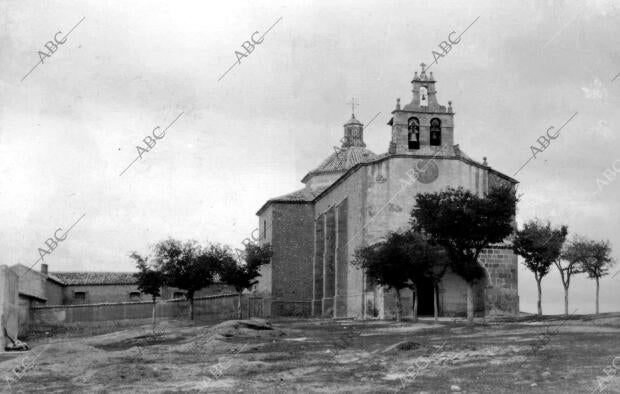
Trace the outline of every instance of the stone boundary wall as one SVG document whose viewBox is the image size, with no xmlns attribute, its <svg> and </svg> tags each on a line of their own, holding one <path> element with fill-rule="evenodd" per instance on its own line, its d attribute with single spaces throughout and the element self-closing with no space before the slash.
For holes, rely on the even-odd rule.
<svg viewBox="0 0 620 394">
<path fill-rule="evenodd" d="M 310 317 L 312 310 L 312 301 L 290 301 L 270 300 L 271 310 L 271 316 L 276 317 Z"/>
<path fill-rule="evenodd" d="M 134 321 L 150 321 L 152 314 L 152 302 L 140 301 L 142 302 L 128 302 L 70 305 L 42 306 L 32 307 L 30 311 L 30 330 L 37 331 L 44 327 L 57 326 L 87 325 L 94 326 L 108 326 L 113 322 L 122 325 L 127 325 Z M 194 299 L 194 314 L 196 320 L 205 321 L 218 321 L 238 318 L 238 294 L 225 294 L 214 296 L 198 297 Z M 183 298 L 178 300 L 157 301 L 156 306 L 156 319 L 188 319 L 189 313 L 189 302 Z M 241 305 L 244 318 L 248 317 L 248 296 L 243 294 Z"/>
<path fill-rule="evenodd" d="M 485 288 L 486 306 L 486 315 L 492 316 L 503 315 L 519 315 L 518 276 L 518 257 L 513 251 L 511 245 L 492 245 L 481 253 L 479 259 L 480 263 L 484 266 L 488 274 Z"/>
<path fill-rule="evenodd" d="M 18 285 L 19 277 L 5 265 L 0 265 L 0 352 L 4 352 L 8 340 L 5 336 L 5 331 L 12 339 L 18 339 L 18 315 L 19 311 L 18 302 Z"/>
</svg>

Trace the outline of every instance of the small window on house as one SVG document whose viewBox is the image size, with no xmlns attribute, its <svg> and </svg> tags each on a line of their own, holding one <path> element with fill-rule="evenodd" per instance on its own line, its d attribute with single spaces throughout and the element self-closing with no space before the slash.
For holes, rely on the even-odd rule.
<svg viewBox="0 0 620 394">
<path fill-rule="evenodd" d="M 185 293 L 183 292 L 174 292 L 173 294 L 173 298 L 175 299 L 179 298 L 183 298 L 185 295 Z"/>
<path fill-rule="evenodd" d="M 77 302 L 86 302 L 86 292 L 74 292 L 74 300 Z"/>
<path fill-rule="evenodd" d="M 266 225 L 266 220 L 264 220 L 263 223 L 263 239 L 266 239 L 267 228 Z"/>
<path fill-rule="evenodd" d="M 419 121 L 416 117 L 411 117 L 408 122 L 408 149 L 419 149 L 420 146 L 419 141 Z"/>
<path fill-rule="evenodd" d="M 434 118 L 432 120 L 431 118 L 430 129 L 430 145 L 433 146 L 441 146 L 441 123 L 440 119 Z"/>
<path fill-rule="evenodd" d="M 130 292 L 130 300 L 135 301 L 137 301 L 141 299 L 141 293 L 139 292 Z"/>
</svg>

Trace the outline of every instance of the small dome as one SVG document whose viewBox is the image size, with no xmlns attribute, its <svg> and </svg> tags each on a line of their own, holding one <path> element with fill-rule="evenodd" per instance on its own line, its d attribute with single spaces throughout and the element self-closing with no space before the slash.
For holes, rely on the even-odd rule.
<svg viewBox="0 0 620 394">
<path fill-rule="evenodd" d="M 369 161 L 377 157 L 373 152 L 365 148 L 366 146 L 363 140 L 363 124 L 352 115 L 351 119 L 344 125 L 344 137 L 340 140 L 342 148 L 339 148 L 326 159 L 316 168 L 308 173 L 301 181 L 312 187 L 317 187 L 322 185 L 326 185 L 333 181 L 343 173 L 359 163 Z"/>
<path fill-rule="evenodd" d="M 355 117 L 353 113 L 352 117 L 344 126 L 355 124 L 353 125 L 362 125 L 362 123 L 358 120 Z"/>
</svg>

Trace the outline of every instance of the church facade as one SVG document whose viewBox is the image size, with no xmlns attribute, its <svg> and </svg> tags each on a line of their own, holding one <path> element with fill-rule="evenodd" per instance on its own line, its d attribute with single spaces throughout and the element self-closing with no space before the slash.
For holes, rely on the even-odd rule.
<svg viewBox="0 0 620 394">
<path fill-rule="evenodd" d="M 390 318 L 395 315 L 396 301 L 394 292 L 375 285 L 363 270 L 352 264 L 355 249 L 381 241 L 387 232 L 406 229 L 417 193 L 434 192 L 450 187 L 462 187 L 482 196 L 493 186 L 501 184 L 516 186 L 516 180 L 488 166 L 486 159 L 479 162 L 467 156 L 454 142 L 454 112 L 450 101 L 447 107 L 439 104 L 433 74 L 427 75 L 422 65 L 422 72 L 414 74 L 412 102 L 401 107 L 399 98 L 388 124 L 391 128 L 391 140 L 387 152 L 378 155 L 367 149 L 363 139 L 364 125 L 353 116 L 345 125 L 341 150 L 332 154 L 302 179 L 304 187 L 292 193 L 268 200 L 257 212 L 262 242 L 271 243 L 273 250 L 272 263 L 263 267 L 262 275 L 255 291 L 265 298 L 264 310 L 265 316 L 321 316 L 325 317 Z M 480 261 L 487 271 L 487 277 L 474 285 L 475 311 L 477 315 L 517 314 L 519 310 L 517 260 L 510 243 L 506 241 L 482 251 Z M 466 282 L 449 270 L 437 287 L 440 316 L 466 315 Z M 418 289 L 419 315 L 433 314 L 433 285 L 423 285 Z M 411 315 L 412 294 L 410 290 L 401 291 L 404 316 Z"/>
</svg>

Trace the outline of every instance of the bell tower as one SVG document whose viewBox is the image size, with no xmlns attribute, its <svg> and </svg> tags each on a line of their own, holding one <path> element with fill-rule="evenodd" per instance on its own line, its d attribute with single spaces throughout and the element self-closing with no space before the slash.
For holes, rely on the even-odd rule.
<svg viewBox="0 0 620 394">
<path fill-rule="evenodd" d="M 454 114 L 451 101 L 448 102 L 448 107 L 439 104 L 437 98 L 436 83 L 432 72 L 427 76 L 425 69 L 426 65 L 422 62 L 420 74 L 416 71 L 411 82 L 413 95 L 412 101 L 401 108 L 400 99 L 397 99 L 396 107 L 392 112 L 393 116 L 388 124 L 392 126 L 392 136 L 388 153 L 395 154 L 409 153 L 421 155 L 434 154 L 443 147 L 445 154 L 453 154 L 454 137 L 453 132 L 454 127 L 453 122 Z"/>
</svg>

